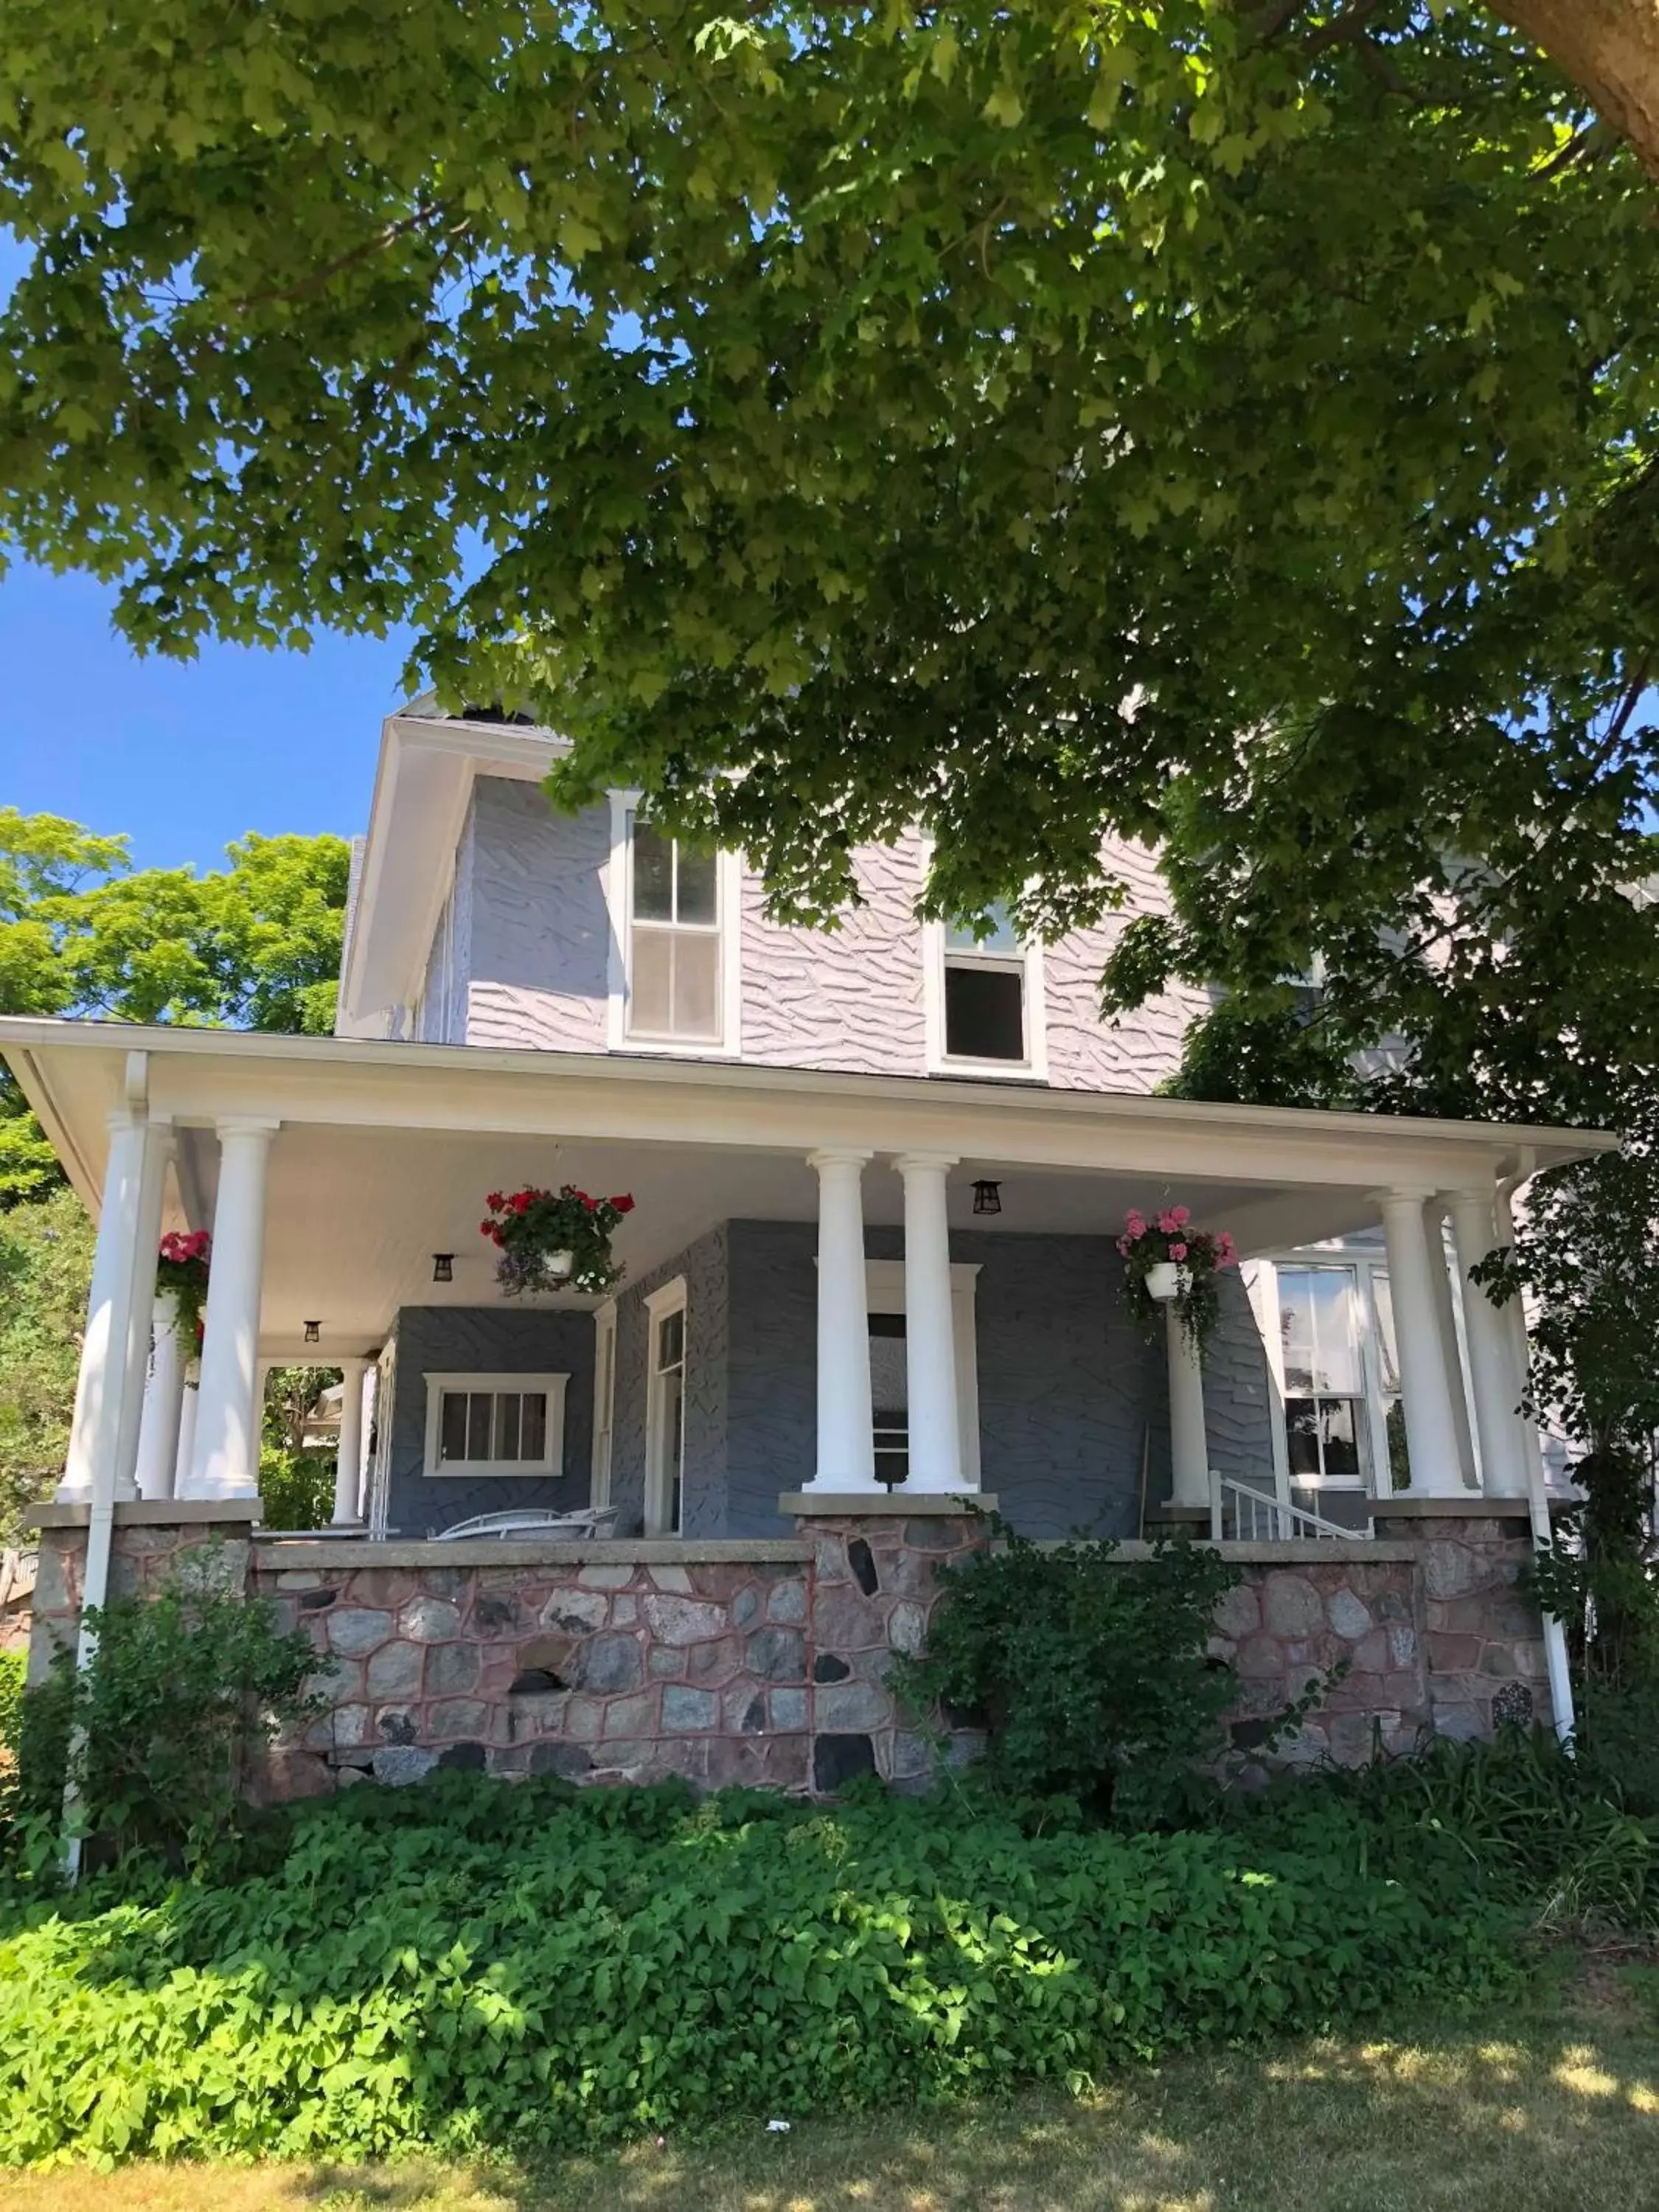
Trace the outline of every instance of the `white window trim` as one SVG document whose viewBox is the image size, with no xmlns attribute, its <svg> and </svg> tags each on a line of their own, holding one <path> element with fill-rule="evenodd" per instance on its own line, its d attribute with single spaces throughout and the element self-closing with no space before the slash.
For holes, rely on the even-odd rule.
<svg viewBox="0 0 1659 2212">
<path fill-rule="evenodd" d="M 720 945 L 719 961 L 720 1036 L 710 1041 L 630 1037 L 627 1025 L 628 989 L 632 963 L 633 848 L 629 820 L 642 802 L 641 792 L 614 789 L 610 793 L 611 823 L 609 852 L 601 875 L 610 924 L 607 968 L 607 1047 L 610 1051 L 702 1060 L 738 1058 L 741 1046 L 742 855 L 722 849 L 716 854 L 716 925 Z"/>
<path fill-rule="evenodd" d="M 943 923 L 933 920 L 921 924 L 926 1066 L 927 1073 L 1030 1081 L 1048 1080 L 1045 948 L 1040 940 L 1024 940 L 1018 954 L 986 955 L 987 963 L 1012 967 L 1016 958 L 1024 958 L 1023 1007 L 1025 1054 L 1020 1061 L 950 1055 L 945 1049 L 945 1003 L 946 933 Z M 951 955 L 972 960 L 973 954 Z"/>
<path fill-rule="evenodd" d="M 423 1475 L 435 1480 L 556 1479 L 562 1474 L 567 1373 L 485 1373 L 426 1371 L 427 1406 Z M 545 1453 L 538 1461 L 469 1461 L 444 1465 L 441 1458 L 442 1399 L 446 1391 L 519 1393 L 544 1391 L 548 1400 Z"/>
<path fill-rule="evenodd" d="M 397 1361 L 397 1341 L 394 1336 L 383 1346 L 374 1367 L 374 1421 L 371 1434 L 374 1447 L 370 1458 L 368 1479 L 368 1495 L 367 1517 L 370 1539 L 385 1537 L 389 1530 L 391 1449 Z"/>
<path fill-rule="evenodd" d="M 611 1503 L 614 1454 L 614 1430 L 616 1393 L 616 1352 L 617 1339 L 617 1314 L 615 1300 L 607 1300 L 595 1310 L 594 1376 L 590 1504 L 597 1508 Z"/>
<path fill-rule="evenodd" d="M 643 1301 L 647 1318 L 645 1459 L 642 1510 L 644 1535 L 648 1537 L 676 1534 L 669 1524 L 665 1462 L 660 1446 L 664 1408 L 662 1389 L 656 1359 L 656 1340 L 659 1322 L 677 1312 L 688 1312 L 688 1279 L 679 1275 L 646 1296 Z M 687 1320 L 682 1362 L 681 1418 L 681 1520 L 684 1524 L 685 1503 L 684 1419 L 689 1392 L 690 1340 Z"/>
<path fill-rule="evenodd" d="M 976 1284 L 980 1266 L 973 1263 L 951 1263 L 954 1361 L 959 1435 L 964 1482 L 975 1491 L 981 1486 L 980 1421 L 977 1382 Z M 871 1314 L 893 1315 L 905 1312 L 905 1263 L 902 1261 L 866 1260 L 866 1310 Z"/>
<path fill-rule="evenodd" d="M 1371 1247 L 1346 1247 L 1334 1242 L 1320 1247 L 1285 1249 L 1255 1263 L 1264 1287 L 1255 1312 L 1267 1353 L 1274 1401 L 1273 1434 L 1275 1474 L 1282 1502 L 1289 1503 L 1290 1476 L 1285 1425 L 1285 1385 L 1278 1282 L 1279 1268 L 1346 1267 L 1354 1273 L 1358 1305 L 1359 1346 L 1370 1466 L 1370 1478 L 1296 1477 L 1300 1486 L 1387 1500 L 1389 1463 L 1380 1329 L 1374 1285 L 1375 1272 L 1389 1273 L 1385 1254 Z M 1453 1281 L 1455 1299 L 1460 1287 Z"/>
</svg>

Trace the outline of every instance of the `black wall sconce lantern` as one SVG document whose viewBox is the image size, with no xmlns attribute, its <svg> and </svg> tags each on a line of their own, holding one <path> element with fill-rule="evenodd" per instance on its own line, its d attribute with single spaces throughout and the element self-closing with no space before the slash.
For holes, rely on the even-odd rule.
<svg viewBox="0 0 1659 2212">
<path fill-rule="evenodd" d="M 433 1255 L 433 1280 L 436 1283 L 448 1283 L 453 1280 L 453 1255 L 450 1253 L 437 1253 Z"/>
<path fill-rule="evenodd" d="M 972 1212 L 975 1215 L 997 1215 L 1002 1211 L 999 1182 L 987 1179 L 975 1181 L 972 1186 L 973 1194 Z"/>
<path fill-rule="evenodd" d="M 307 1320 L 304 1325 L 304 1341 L 309 1344 L 315 1344 L 320 1341 L 320 1322 L 316 1320 Z"/>
</svg>

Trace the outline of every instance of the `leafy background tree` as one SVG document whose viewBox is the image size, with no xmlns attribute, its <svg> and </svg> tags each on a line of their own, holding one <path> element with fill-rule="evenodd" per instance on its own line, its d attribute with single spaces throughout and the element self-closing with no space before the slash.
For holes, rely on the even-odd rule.
<svg viewBox="0 0 1659 2212">
<path fill-rule="evenodd" d="M 132 870 L 125 837 L 97 834 L 61 817 L 0 807 L 0 1013 L 216 1024 L 313 1034 L 332 1030 L 350 853 L 338 837 L 250 835 L 228 848 L 228 868 L 198 875 L 192 868 Z M 58 1181 L 55 1162 L 12 1076 L 0 1067 L 0 1206 L 36 1194 Z"/>
<path fill-rule="evenodd" d="M 1653 41 L 1647 0 L 1439 6 L 1425 0 L 1084 0 L 1060 8 L 663 9 L 641 0 L 408 12 L 272 4 L 228 22 L 216 0 L 21 0 L 0 58 L 0 215 L 34 254 L 0 318 L 0 543 L 118 581 L 120 625 L 140 647 L 185 654 L 204 634 L 269 643 L 410 621 L 446 697 L 518 703 L 575 739 L 561 795 L 638 785 L 672 823 L 748 849 L 784 913 L 830 916 L 851 893 L 851 849 L 921 819 L 934 835 L 932 907 L 968 914 L 1003 897 L 1045 930 L 1109 911 L 1121 890 L 1100 868 L 1103 832 L 1144 836 L 1170 853 L 1175 922 L 1138 936 L 1109 981 L 1116 1006 L 1174 972 L 1225 983 L 1272 1032 L 1283 977 L 1325 963 L 1324 1065 L 1401 1029 L 1419 1047 L 1396 1103 L 1535 1105 L 1553 1054 L 1591 1105 L 1603 1063 L 1656 1065 L 1659 924 L 1627 894 L 1646 871 L 1658 600 L 1659 258 L 1639 64 Z"/>
<path fill-rule="evenodd" d="M 99 834 L 61 817 L 0 809 L 0 1012 L 325 1032 L 332 1028 L 349 868 L 349 848 L 337 837 L 250 835 L 228 848 L 228 868 L 199 875 L 190 868 L 132 870 L 125 837 Z M 0 1529 L 15 1529 L 19 1511 L 58 1480 L 69 1430 L 91 1264 L 93 1231 L 13 1077 L 0 1064 Z"/>
<path fill-rule="evenodd" d="M 0 1209 L 0 1534 L 11 1534 L 22 1507 L 48 1491 L 61 1474 L 73 1404 L 92 1255 L 93 1231 L 80 1200 L 61 1182 L 33 1201 Z"/>
</svg>

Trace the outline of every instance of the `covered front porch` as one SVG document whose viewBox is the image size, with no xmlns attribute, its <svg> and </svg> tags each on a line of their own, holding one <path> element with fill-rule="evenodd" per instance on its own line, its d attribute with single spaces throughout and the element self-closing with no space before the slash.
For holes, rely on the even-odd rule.
<svg viewBox="0 0 1659 2212">
<path fill-rule="evenodd" d="M 343 1370 L 334 1522 L 367 1542 L 426 1540 L 483 1510 L 604 1509 L 618 1536 L 781 1538 L 796 1517 L 966 1492 L 994 1497 L 1014 1526 L 1136 1536 L 1173 1521 L 1251 1541 L 1368 1533 L 1373 1502 L 1506 1500 L 1542 1510 L 1537 1444 L 1519 1411 L 1525 1353 L 1517 1309 L 1494 1310 L 1467 1274 L 1504 1237 L 1515 1178 L 1597 1145 L 1580 1133 L 1241 1108 L 975 1082 L 912 1081 L 703 1062 L 14 1021 L 0 1025 L 5 1051 L 100 1227 L 64 1503 L 256 1498 L 263 1367 L 300 1361 Z M 635 1200 L 615 1241 L 624 1278 L 612 1298 L 502 1297 L 478 1225 L 488 1191 L 567 1182 Z M 1207 1363 L 1174 1327 L 1153 1346 L 1127 1326 L 1115 1243 L 1127 1211 L 1182 1202 L 1245 1261 Z M 212 1231 L 212 1276 L 198 1363 L 153 1294 L 156 1242 L 173 1228 Z M 1350 1318 L 1332 1320 L 1336 1275 L 1352 1282 Z"/>
</svg>

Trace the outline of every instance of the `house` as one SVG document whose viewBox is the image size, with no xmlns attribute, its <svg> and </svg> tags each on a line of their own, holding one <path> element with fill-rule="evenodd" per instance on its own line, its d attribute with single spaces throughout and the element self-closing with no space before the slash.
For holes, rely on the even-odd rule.
<svg viewBox="0 0 1659 2212">
<path fill-rule="evenodd" d="M 1000 916 L 978 934 L 915 919 L 927 854 L 919 837 L 860 856 L 864 902 L 833 933 L 776 926 L 740 856 L 696 854 L 653 830 L 629 793 L 570 817 L 551 812 L 541 786 L 559 741 L 521 721 L 412 705 L 386 724 L 369 826 L 356 858 L 336 1036 L 328 1039 L 9 1019 L 0 1045 L 100 1227 L 80 1392 L 60 1504 L 228 1505 L 256 1498 L 260 1364 L 326 1361 L 344 1370 L 336 1522 L 381 1559 L 492 1511 L 609 1507 L 617 1540 L 786 1544 L 816 1515 L 921 1510 L 979 1492 L 1026 1534 L 1140 1536 L 1182 1520 L 1241 1544 L 1361 1543 L 1410 1515 L 1507 1516 L 1523 1540 L 1544 1511 L 1537 1443 L 1521 1415 L 1522 1324 L 1468 1283 L 1520 1178 L 1599 1145 L 1581 1132 L 1200 1104 L 1158 1095 L 1200 1000 L 1176 995 L 1120 1024 L 1100 1017 L 1097 979 L 1117 921 L 1049 945 L 1021 943 Z M 502 1296 L 480 1222 L 487 1193 L 565 1183 L 635 1200 L 615 1243 L 625 1274 L 613 1296 Z M 1151 1343 L 1129 1323 L 1116 1241 L 1128 1209 L 1182 1203 L 1239 1248 L 1220 1329 L 1200 1364 L 1177 1331 Z M 159 1232 L 210 1227 L 214 1269 L 198 1375 L 150 1290 Z M 1141 904 L 1160 896 L 1151 860 L 1127 848 L 1106 855 Z"/>
</svg>

